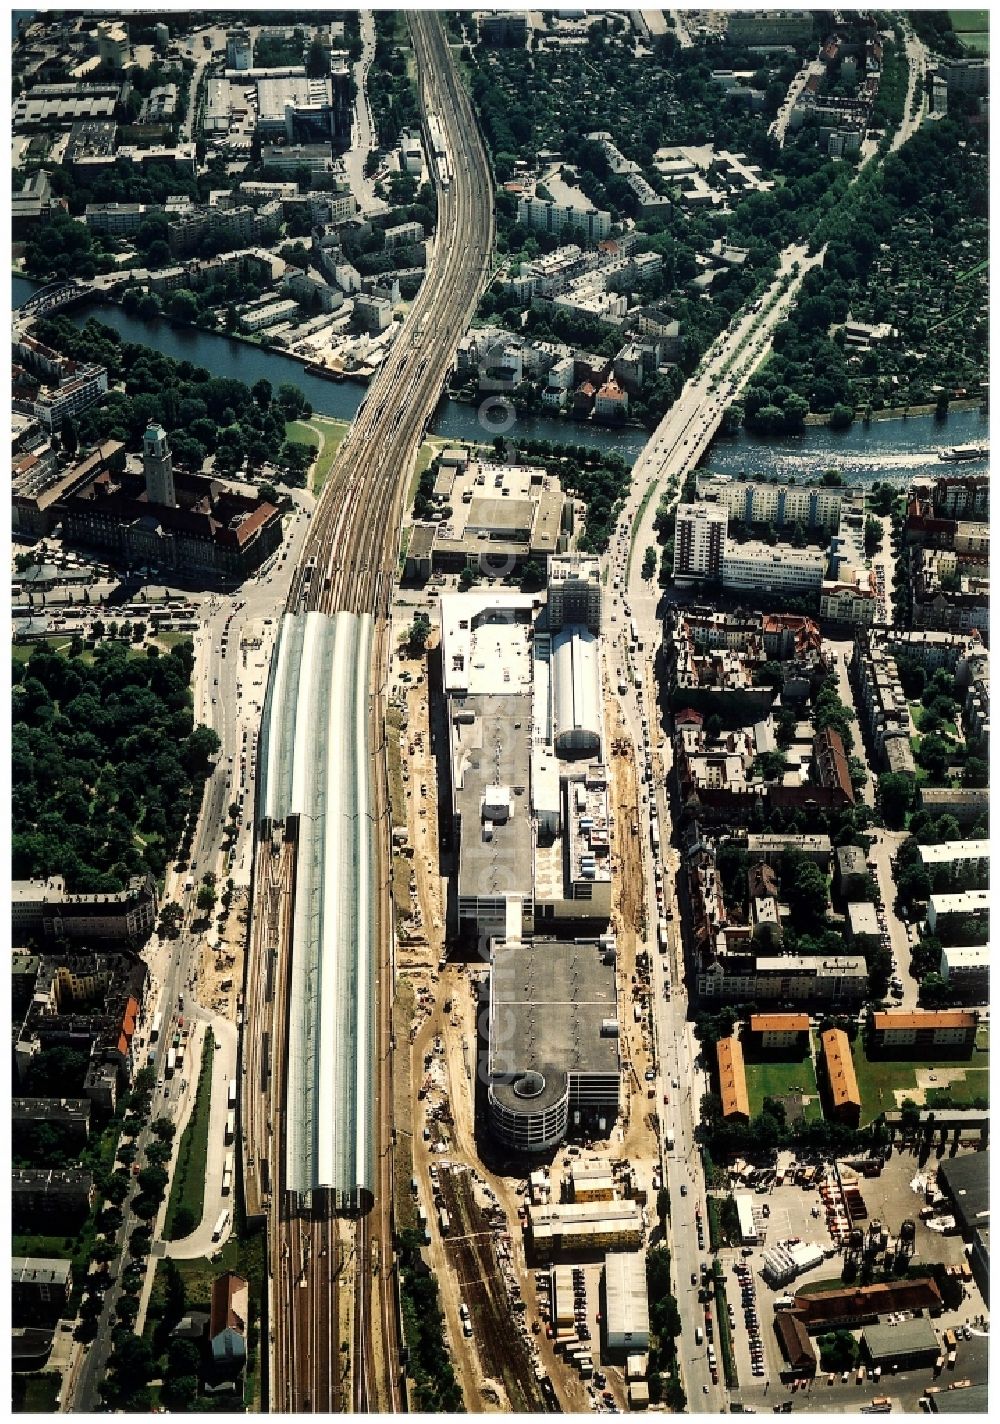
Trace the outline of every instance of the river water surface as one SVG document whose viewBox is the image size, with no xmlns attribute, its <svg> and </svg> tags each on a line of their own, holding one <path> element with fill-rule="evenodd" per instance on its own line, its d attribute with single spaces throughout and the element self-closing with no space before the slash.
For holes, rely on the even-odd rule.
<svg viewBox="0 0 1000 1424">
<path fill-rule="evenodd" d="M 702 465 L 712 472 L 756 478 L 777 476 L 803 483 L 830 468 L 837 468 L 849 483 L 868 483 L 881 478 L 905 483 L 913 477 L 955 472 L 984 473 L 989 462 L 984 458 L 959 465 L 941 463 L 937 451 L 956 445 L 981 444 L 988 440 L 988 416 L 978 410 L 952 411 L 943 422 L 931 415 L 854 424 L 848 431 L 836 432 L 817 426 L 807 427 L 801 436 L 763 441 L 742 431 L 735 437 L 716 439 Z M 81 326 L 91 315 L 117 331 L 124 339 L 150 346 L 171 357 L 203 366 L 217 376 L 238 379 L 249 385 L 265 376 L 275 389 L 282 383 L 296 384 L 317 413 L 344 420 L 352 420 L 367 388 L 354 382 L 330 382 L 308 374 L 301 363 L 281 353 L 232 339 L 225 334 L 175 326 L 162 319 L 147 320 L 128 315 L 115 304 L 89 304 L 70 309 L 71 319 Z M 648 439 L 643 430 L 606 428 L 592 423 L 549 417 L 517 417 L 512 427 L 491 425 L 476 407 L 443 397 L 429 426 L 431 433 L 454 441 L 486 441 L 501 429 L 513 436 L 572 443 L 618 453 L 631 464 Z M 17 276 L 12 279 L 14 307 L 24 302 L 37 285 Z M 503 415 L 494 405 L 493 415 Z"/>
</svg>

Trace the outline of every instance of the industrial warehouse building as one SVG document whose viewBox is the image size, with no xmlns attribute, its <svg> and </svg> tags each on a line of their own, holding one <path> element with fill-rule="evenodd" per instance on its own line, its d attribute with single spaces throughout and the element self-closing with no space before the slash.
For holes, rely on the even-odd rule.
<svg viewBox="0 0 1000 1424">
<path fill-rule="evenodd" d="M 940 1314 L 943 1304 L 939 1288 L 934 1280 L 929 1277 L 795 1295 L 795 1310 L 808 1330 L 814 1334 L 829 1330 L 848 1329 L 877 1322 L 880 1316 L 901 1312 L 929 1311 L 931 1315 Z"/>
<path fill-rule="evenodd" d="M 787 1285 L 798 1276 L 814 1268 L 824 1260 L 824 1251 L 817 1243 L 800 1242 L 778 1242 L 765 1251 L 762 1262 L 762 1276 L 768 1284 L 777 1289 Z"/>
<path fill-rule="evenodd" d="M 941 1351 L 937 1335 L 929 1320 L 925 1317 L 901 1322 L 893 1325 L 883 1324 L 868 1326 L 863 1330 L 862 1345 L 871 1365 L 891 1369 L 894 1365 L 901 1369 L 918 1368 L 933 1364 Z"/>
<path fill-rule="evenodd" d="M 750 1193 L 746 1192 L 734 1193 L 733 1200 L 737 1211 L 741 1240 L 744 1245 L 752 1245 L 757 1243 L 759 1235 L 753 1212 L 753 1199 Z"/>
<path fill-rule="evenodd" d="M 947 1195 L 960 1231 L 967 1237 L 989 1220 L 989 1175 L 990 1151 L 981 1151 L 944 1160 L 938 1164 L 938 1185 Z"/>
<path fill-rule="evenodd" d="M 637 1252 L 609 1252 L 605 1259 L 603 1275 L 604 1287 L 604 1318 L 606 1345 L 610 1352 L 636 1352 L 648 1350 L 650 1334 L 648 1298 L 644 1255 Z"/>
<path fill-rule="evenodd" d="M 577 1202 L 614 1199 L 614 1176 L 610 1164 L 606 1158 L 595 1157 L 591 1158 L 576 1158 L 570 1166 L 569 1179 L 571 1200 Z"/>
<path fill-rule="evenodd" d="M 533 1206 L 528 1209 L 528 1239 L 537 1260 L 548 1260 L 557 1255 L 600 1250 L 636 1251 L 643 1240 L 642 1209 L 633 1199 L 623 1201 Z"/>
<path fill-rule="evenodd" d="M 985 1302 L 989 1303 L 990 1292 L 989 1211 L 989 1171 L 990 1153 L 986 1150 L 947 1159 L 938 1165 L 938 1184 L 948 1197 L 957 1225 L 969 1247 L 969 1262 L 973 1275 Z"/>
<path fill-rule="evenodd" d="M 797 1313 L 789 1310 L 780 1310 L 775 1313 L 774 1324 L 783 1355 L 787 1363 L 789 1372 L 798 1375 L 814 1375 L 817 1367 L 817 1357 L 807 1331 Z"/>
<path fill-rule="evenodd" d="M 527 942 L 493 943 L 490 957 L 487 1067 L 489 1124 L 495 1138 L 519 1152 L 545 1152 L 560 1142 L 570 1127 L 605 1134 L 617 1119 L 620 1095 L 620 1053 L 613 941 L 608 936 L 605 948 L 596 942 L 581 943 L 539 939 Z"/>
<path fill-rule="evenodd" d="M 988 1411 L 988 1386 L 986 1382 L 974 1384 L 961 1391 L 942 1391 L 929 1397 L 930 1412 L 949 1414 L 955 1413 L 967 1416 L 986 1415 Z"/>
</svg>

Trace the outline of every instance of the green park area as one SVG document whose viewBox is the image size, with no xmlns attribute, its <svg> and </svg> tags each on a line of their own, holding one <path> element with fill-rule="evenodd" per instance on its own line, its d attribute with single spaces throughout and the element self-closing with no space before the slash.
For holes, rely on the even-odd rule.
<svg viewBox="0 0 1000 1424">
<path fill-rule="evenodd" d="M 318 495 L 326 482 L 340 446 L 350 427 L 350 422 L 337 420 L 322 416 L 314 415 L 307 421 L 291 421 L 286 423 L 285 432 L 286 441 L 309 445 L 318 452 L 310 477 L 309 488 L 313 494 Z"/>
<path fill-rule="evenodd" d="M 852 1045 L 855 1071 L 862 1102 L 861 1126 L 865 1126 L 883 1112 L 897 1110 L 905 1097 L 910 1097 L 917 1105 L 932 1108 L 943 1100 L 958 1105 L 970 1105 L 978 1098 L 989 1096 L 989 1063 L 988 1040 L 984 1033 L 975 1051 L 968 1059 L 956 1060 L 911 1061 L 895 1059 L 868 1059 L 860 1037 Z"/>
<path fill-rule="evenodd" d="M 47 636 L 29 643 L 16 643 L 12 645 L 11 654 L 14 663 L 27 663 L 35 649 L 41 646 L 53 652 L 69 657 L 74 656 L 72 649 L 72 637 L 64 634 L 56 634 Z M 153 641 L 168 648 L 175 643 L 190 642 L 191 635 L 187 633 L 167 634 L 158 635 Z M 126 660 L 133 660 L 147 657 L 145 644 L 134 644 L 126 640 L 115 640 L 124 642 L 126 649 Z M 94 662 L 94 652 L 85 648 L 77 655 L 85 666 L 92 666 Z"/>
<path fill-rule="evenodd" d="M 813 1063 L 807 1054 L 793 1061 L 776 1061 L 772 1058 L 755 1062 L 748 1056 L 745 1063 L 747 1084 L 751 1118 L 758 1116 L 762 1110 L 764 1099 L 769 1097 L 777 1099 L 802 1098 L 807 1099 L 802 1108 L 802 1114 L 806 1121 L 822 1119 L 822 1113 Z M 788 1111 L 788 1120 L 793 1121 L 793 1113 Z"/>
</svg>

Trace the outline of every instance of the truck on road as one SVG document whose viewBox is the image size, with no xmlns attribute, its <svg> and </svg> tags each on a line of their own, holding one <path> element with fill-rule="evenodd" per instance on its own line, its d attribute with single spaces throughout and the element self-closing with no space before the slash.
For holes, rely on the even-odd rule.
<svg viewBox="0 0 1000 1424">
<path fill-rule="evenodd" d="M 235 1111 L 230 1111 L 227 1115 L 225 1129 L 225 1141 L 227 1144 L 234 1141 L 235 1133 Z"/>
</svg>

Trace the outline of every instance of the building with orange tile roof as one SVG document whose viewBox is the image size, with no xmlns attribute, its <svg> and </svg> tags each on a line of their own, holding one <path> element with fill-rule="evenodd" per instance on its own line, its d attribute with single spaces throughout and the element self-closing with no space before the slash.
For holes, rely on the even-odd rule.
<svg viewBox="0 0 1000 1424">
<path fill-rule="evenodd" d="M 877 1284 L 857 1288 L 850 1288 L 795 1295 L 795 1313 L 811 1334 L 826 1329 L 850 1328 L 872 1322 L 882 1315 L 902 1311 L 928 1310 L 931 1315 L 938 1315 L 943 1307 L 940 1291 L 935 1281 L 929 1277 Z"/>
<path fill-rule="evenodd" d="M 717 1054 L 720 1089 L 724 1116 L 727 1120 L 742 1119 L 749 1122 L 750 1113 L 743 1052 L 741 1043 L 735 1035 L 717 1041 Z"/>
<path fill-rule="evenodd" d="M 795 1047 L 800 1044 L 803 1036 L 808 1034 L 810 1021 L 807 1013 L 759 1013 L 751 1015 L 750 1024 L 751 1032 L 760 1039 L 760 1046 L 765 1049 Z"/>
<path fill-rule="evenodd" d="M 842 1122 L 855 1127 L 860 1124 L 861 1102 L 849 1039 L 843 1030 L 831 1027 L 821 1035 L 824 1073 L 827 1087 L 827 1102 L 831 1116 Z"/>
<path fill-rule="evenodd" d="M 957 1050 L 961 1053 L 971 1053 L 975 1045 L 979 1014 L 968 1010 L 939 1010 L 935 1011 L 899 1011 L 873 1012 L 870 1021 L 870 1047 L 874 1049 L 889 1049 L 912 1048 L 921 1052 L 938 1049 Z"/>
<path fill-rule="evenodd" d="M 840 734 L 835 729 L 827 728 L 815 736 L 813 744 L 813 762 L 818 784 L 826 788 L 840 793 L 847 804 L 855 804 L 855 795 L 850 775 L 848 760 Z"/>
</svg>

